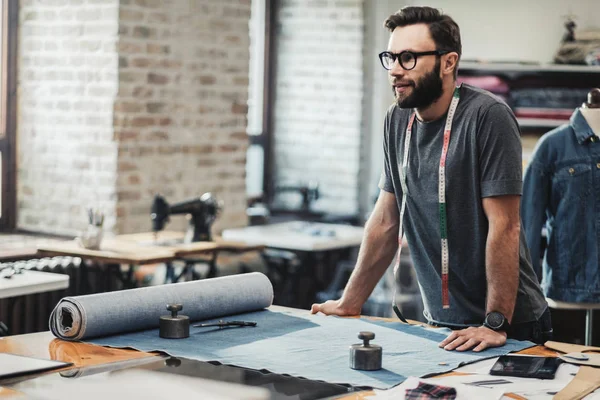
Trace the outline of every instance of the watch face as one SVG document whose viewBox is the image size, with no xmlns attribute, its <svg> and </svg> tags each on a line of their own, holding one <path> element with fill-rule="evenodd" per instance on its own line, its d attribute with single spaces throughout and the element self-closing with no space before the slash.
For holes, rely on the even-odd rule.
<svg viewBox="0 0 600 400">
<path fill-rule="evenodd" d="M 501 313 L 495 312 L 491 312 L 491 313 L 487 315 L 486 320 L 487 324 L 493 329 L 497 329 L 501 327 L 503 324 L 505 318 L 504 317 Z"/>
</svg>

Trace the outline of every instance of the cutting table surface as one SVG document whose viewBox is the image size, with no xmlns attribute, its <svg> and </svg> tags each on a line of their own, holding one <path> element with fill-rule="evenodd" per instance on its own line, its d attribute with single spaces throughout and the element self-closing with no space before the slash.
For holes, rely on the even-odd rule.
<svg viewBox="0 0 600 400">
<path fill-rule="evenodd" d="M 52 390 L 52 385 L 57 384 L 66 376 L 82 376 L 88 373 L 116 371 L 131 367 L 147 365 L 161 360 L 162 355 L 126 349 L 109 348 L 85 343 L 64 341 L 57 339 L 49 332 L 36 333 L 0 338 L 0 352 L 16 354 L 33 357 L 63 361 L 73 363 L 73 365 L 64 369 L 33 376 L 17 385 L 5 382 L 0 389 L 0 398 L 14 393 L 15 389 L 24 385 L 42 385 L 48 390 Z M 556 356 L 556 352 L 541 346 L 536 346 L 520 352 L 524 354 L 551 356 Z M 367 392 L 349 393 L 343 399 L 362 399 Z M 282 307 L 272 306 L 272 310 L 285 310 L 289 312 L 291 309 Z M 293 310 L 298 313 L 306 313 L 306 310 Z"/>
</svg>

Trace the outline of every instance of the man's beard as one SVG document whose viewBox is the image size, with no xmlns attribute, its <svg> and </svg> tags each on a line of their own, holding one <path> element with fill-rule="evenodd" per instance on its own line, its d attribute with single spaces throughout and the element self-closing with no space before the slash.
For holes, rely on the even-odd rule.
<svg viewBox="0 0 600 400">
<path fill-rule="evenodd" d="M 416 85 L 412 86 L 412 92 L 409 96 L 401 98 L 396 94 L 395 87 L 392 87 L 396 100 L 397 105 L 401 108 L 411 108 L 422 109 L 429 106 L 441 97 L 443 90 L 443 84 L 440 75 L 441 61 L 438 59 L 432 71 L 431 71 L 417 81 Z"/>
</svg>

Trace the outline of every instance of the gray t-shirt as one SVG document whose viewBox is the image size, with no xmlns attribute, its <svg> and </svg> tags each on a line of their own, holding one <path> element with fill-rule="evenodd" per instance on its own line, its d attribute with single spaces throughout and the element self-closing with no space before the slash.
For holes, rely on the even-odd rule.
<svg viewBox="0 0 600 400">
<path fill-rule="evenodd" d="M 489 224 L 482 205 L 482 198 L 500 195 L 522 195 L 522 151 L 518 124 L 510 108 L 498 98 L 483 90 L 464 84 L 460 88 L 460 100 L 454 117 L 446 164 L 446 196 L 448 224 L 450 309 L 443 309 L 441 295 L 441 252 L 438 199 L 438 173 L 446 115 L 432 122 L 423 123 L 415 119 L 411 141 L 407 172 L 408 193 L 403 226 L 417 275 L 424 303 L 424 315 L 429 322 L 452 326 L 480 325 L 485 318 L 487 289 L 485 259 Z M 385 120 L 384 147 L 384 169 L 379 185 L 381 189 L 395 194 L 399 209 L 402 197 L 399 169 L 402 164 L 406 129 L 412 110 L 393 106 L 388 111 Z M 520 269 L 519 287 L 512 323 L 530 322 L 540 318 L 547 305 L 533 270 L 523 230 L 521 230 L 519 255 Z"/>
</svg>

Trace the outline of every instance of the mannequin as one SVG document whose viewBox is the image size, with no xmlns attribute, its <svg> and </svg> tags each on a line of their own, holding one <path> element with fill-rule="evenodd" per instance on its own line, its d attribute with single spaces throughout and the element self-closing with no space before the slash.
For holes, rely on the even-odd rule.
<svg viewBox="0 0 600 400">
<path fill-rule="evenodd" d="M 585 119 L 588 124 L 596 136 L 600 136 L 600 89 L 596 88 L 591 90 L 588 94 L 587 98 L 587 102 L 583 104 L 581 108 L 581 112 Z"/>
<path fill-rule="evenodd" d="M 523 192 L 521 206 L 522 222 L 536 274 L 542 281 L 542 287 L 547 298 L 560 302 L 600 305 L 600 279 L 597 273 L 600 263 L 596 254 L 600 253 L 600 244 L 597 239 L 597 222 L 600 215 L 600 199 L 597 195 L 597 188 L 600 183 L 598 171 L 600 171 L 600 88 L 593 88 L 587 95 L 587 100 L 574 111 L 568 124 L 564 124 L 547 133 L 539 142 L 524 175 Z M 546 246 L 542 245 L 541 232 L 545 226 L 547 235 Z"/>
</svg>

